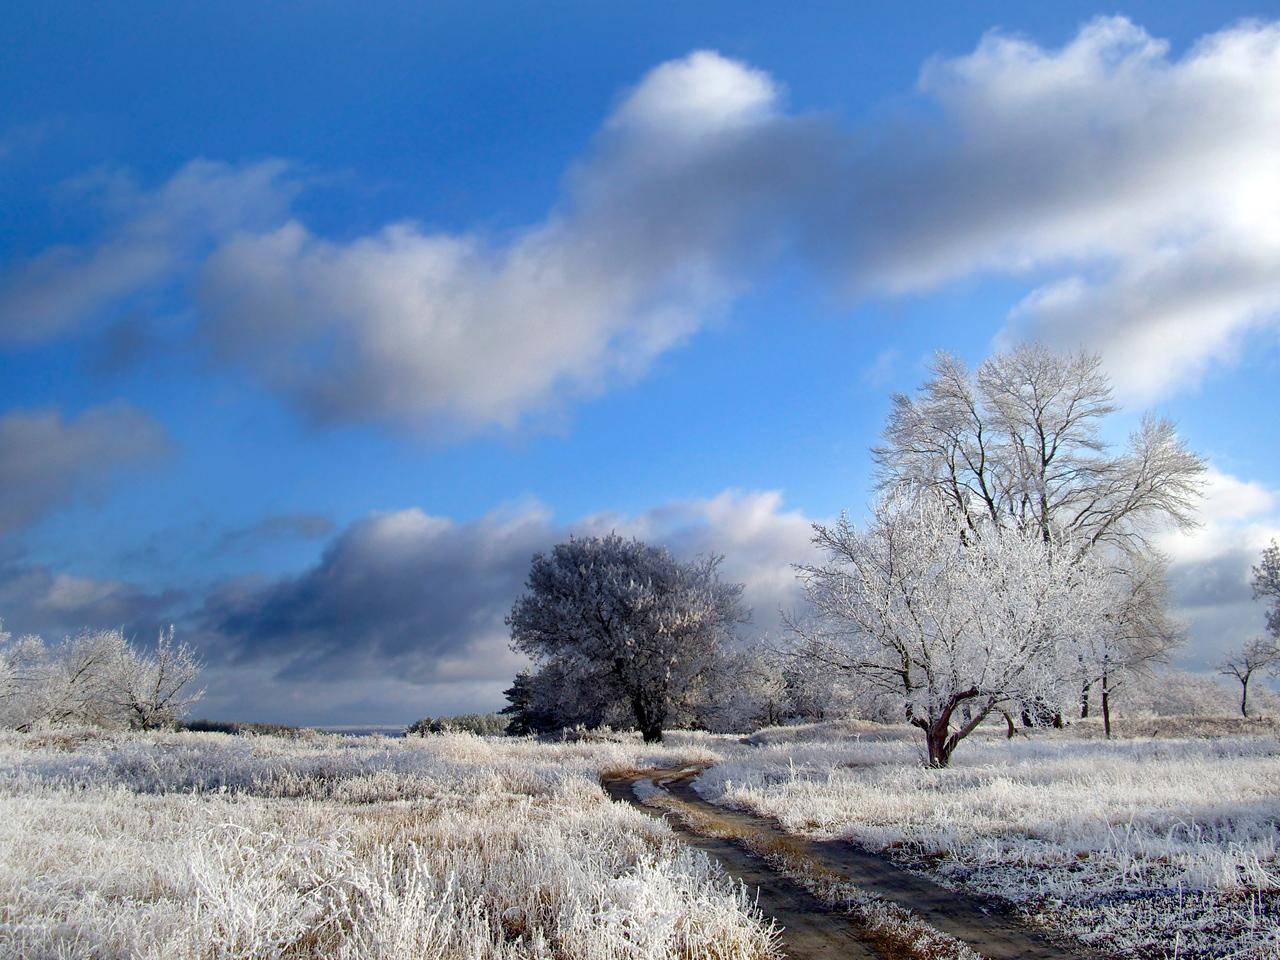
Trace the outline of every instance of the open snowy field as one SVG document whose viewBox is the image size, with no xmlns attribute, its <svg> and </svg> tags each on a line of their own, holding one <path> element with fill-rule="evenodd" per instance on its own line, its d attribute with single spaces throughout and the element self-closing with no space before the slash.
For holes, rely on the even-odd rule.
<svg viewBox="0 0 1280 960">
<path fill-rule="evenodd" d="M 709 800 L 776 819 L 787 831 L 816 838 L 847 838 L 926 870 L 936 878 L 1011 901 L 1037 922 L 1076 935 L 1106 951 L 1129 957 L 1280 957 L 1280 741 L 1274 725 L 1163 719 L 1128 723 L 1144 733 L 1163 728 L 1162 738 L 1095 739 L 1089 725 L 1030 739 L 985 735 L 963 743 L 948 770 L 921 770 L 918 731 L 855 724 L 769 730 L 754 737 L 758 747 L 734 750 L 698 780 L 697 788 Z M 1195 734 L 1233 729 L 1236 735 L 1204 737 Z"/>
<path fill-rule="evenodd" d="M 665 825 L 604 797 L 597 780 L 604 771 L 710 764 L 697 789 L 715 802 L 774 818 L 790 832 L 818 838 L 846 837 L 971 890 L 1007 899 L 1037 923 L 1082 937 L 1113 956 L 1280 958 L 1280 739 L 1268 725 L 1165 721 L 1161 738 L 1096 739 L 1087 728 L 1008 741 L 985 730 L 958 749 L 950 770 L 924 770 L 916 731 L 861 723 L 766 730 L 747 740 L 674 733 L 664 747 L 629 741 L 554 745 L 460 734 L 406 739 L 312 735 L 296 739 L 202 733 L 1 735 L 0 754 L 0 957 L 366 957 L 763 958 L 777 955 L 766 924 L 742 894 L 701 853 L 681 845 Z"/>
<path fill-rule="evenodd" d="M 644 958 L 699 957 L 751 960 L 774 955 L 772 936 L 745 898 L 702 854 L 678 843 L 665 825 L 604 797 L 596 782 L 602 768 L 712 760 L 696 747 L 554 746 L 453 735 L 407 740 L 321 736 L 299 739 L 184 734 L 9 736 L 0 737 L 0 956 L 8 958 L 353 958 Z"/>
</svg>

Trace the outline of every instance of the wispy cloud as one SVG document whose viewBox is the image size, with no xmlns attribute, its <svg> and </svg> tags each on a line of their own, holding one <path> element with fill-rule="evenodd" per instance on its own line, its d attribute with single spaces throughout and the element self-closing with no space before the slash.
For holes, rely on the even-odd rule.
<svg viewBox="0 0 1280 960">
<path fill-rule="evenodd" d="M 153 461 L 169 450 L 169 442 L 160 424 L 134 407 L 119 402 L 89 409 L 69 420 L 54 408 L 0 414 L 0 535 L 36 522 L 51 510 L 82 497 L 100 495 L 122 469 Z"/>
</svg>

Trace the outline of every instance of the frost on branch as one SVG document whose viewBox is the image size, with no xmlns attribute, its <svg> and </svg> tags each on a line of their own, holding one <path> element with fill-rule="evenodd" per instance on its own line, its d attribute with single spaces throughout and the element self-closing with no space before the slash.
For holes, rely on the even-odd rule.
<svg viewBox="0 0 1280 960">
<path fill-rule="evenodd" d="M 514 648 L 529 655 L 543 667 L 532 679 L 557 690 L 554 706 L 558 716 L 580 712 L 603 714 L 622 708 L 647 741 L 658 741 L 673 715 L 696 697 L 716 668 L 734 626 L 746 618 L 741 603 L 742 585 L 721 582 L 718 575 L 719 557 L 680 563 L 665 549 L 611 534 L 605 537 L 574 538 L 534 557 L 524 592 L 507 618 Z"/>
<path fill-rule="evenodd" d="M 1028 704 L 1057 703 L 1095 668 L 1082 665 L 1082 651 L 1094 640 L 1111 596 L 1107 571 L 1088 554 L 1082 555 L 1063 540 L 1048 542 L 1036 533 L 982 523 L 975 526 L 934 492 L 900 490 L 879 501 L 865 530 L 842 518 L 832 526 L 815 525 L 815 543 L 829 555 L 826 563 L 799 568 L 806 592 L 818 615 L 814 639 L 824 647 L 824 656 L 872 687 L 898 697 L 907 720 L 925 733 L 930 766 L 947 766 L 954 748 L 994 711 L 1019 712 Z"/>
<path fill-rule="evenodd" d="M 154 650 L 139 649 L 118 630 L 84 631 L 50 646 L 32 634 L 14 641 L 0 631 L 0 725 L 27 730 L 43 724 L 84 724 L 145 730 L 174 725 L 203 692 L 193 689 L 201 667 L 193 649 L 185 643 L 175 643 L 173 628 L 161 632 Z"/>
</svg>

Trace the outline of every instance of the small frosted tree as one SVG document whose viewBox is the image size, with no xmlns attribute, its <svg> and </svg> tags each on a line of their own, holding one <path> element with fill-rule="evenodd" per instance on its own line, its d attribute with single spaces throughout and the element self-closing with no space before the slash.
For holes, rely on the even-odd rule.
<svg viewBox="0 0 1280 960">
<path fill-rule="evenodd" d="M 746 619 L 741 602 L 742 585 L 722 582 L 718 576 L 719 557 L 681 563 L 663 548 L 611 534 L 604 537 L 574 538 L 533 559 L 524 594 L 517 600 L 508 618 L 513 647 L 545 666 L 558 666 L 564 675 L 580 678 L 590 687 L 583 692 L 594 699 L 603 692 L 625 706 L 647 743 L 660 740 L 670 717 L 701 688 L 735 625 Z"/>
<path fill-rule="evenodd" d="M 1093 561 L 1029 531 L 971 522 L 930 490 L 894 492 L 876 504 L 867 527 L 860 529 L 844 517 L 832 526 L 815 525 L 814 543 L 828 554 L 826 563 L 798 567 L 808 597 L 817 613 L 818 632 L 810 640 L 824 648 L 823 660 L 838 664 L 870 687 L 897 697 L 907 721 L 924 732 L 929 766 L 946 767 L 956 746 L 995 711 L 1016 711 L 1030 703 L 1059 702 L 1064 690 L 1080 681 L 1078 644 L 1097 624 L 1106 592 L 1104 577 Z"/>
<path fill-rule="evenodd" d="M 1243 717 L 1248 717 L 1248 701 L 1249 685 L 1254 676 L 1264 670 L 1274 672 L 1280 667 L 1280 643 L 1274 637 L 1257 637 L 1246 642 L 1238 652 L 1229 656 L 1220 664 L 1218 669 L 1220 674 L 1231 677 L 1241 684 L 1240 712 Z"/>
<path fill-rule="evenodd" d="M 1145 557 L 1112 552 L 1112 564 L 1098 557 L 1098 563 L 1105 567 L 1104 602 L 1094 629 L 1082 635 L 1077 649 L 1082 677 L 1081 717 L 1089 716 L 1090 695 L 1094 689 L 1098 690 L 1106 737 L 1111 737 L 1112 699 L 1116 692 L 1134 676 L 1145 672 L 1155 665 L 1168 662 L 1170 652 L 1183 641 L 1181 625 L 1168 613 L 1166 563 L 1160 556 Z"/>
<path fill-rule="evenodd" d="M 120 631 L 111 631 L 111 659 L 106 668 L 102 693 L 103 699 L 130 729 L 147 730 L 174 725 L 204 693 L 193 686 L 200 672 L 200 664 L 194 650 L 187 644 L 174 642 L 174 630 L 172 626 L 161 632 L 153 651 L 140 650 L 125 639 Z"/>
<path fill-rule="evenodd" d="M 26 636 L 15 642 L 0 643 L 0 717 L 5 725 L 26 731 L 40 725 L 81 724 L 146 730 L 174 724 L 202 694 L 193 687 L 201 667 L 191 647 L 175 642 L 172 628 L 161 633 L 154 651 L 139 650 L 118 630 L 86 630 L 48 646 L 38 636 Z"/>
</svg>

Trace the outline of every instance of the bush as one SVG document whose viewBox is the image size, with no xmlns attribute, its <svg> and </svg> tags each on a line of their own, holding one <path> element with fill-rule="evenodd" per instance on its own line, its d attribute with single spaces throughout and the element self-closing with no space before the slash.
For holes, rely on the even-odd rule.
<svg viewBox="0 0 1280 960">
<path fill-rule="evenodd" d="M 306 728 L 270 723 L 222 721 L 205 719 L 197 719 L 179 724 L 180 729 L 195 732 L 213 732 L 234 735 L 263 735 L 297 737 L 303 733 Z"/>
<path fill-rule="evenodd" d="M 405 731 L 406 736 L 425 736 L 431 734 L 466 732 L 481 736 L 501 736 L 505 734 L 508 723 L 507 718 L 495 713 L 467 714 L 451 717 L 425 717 L 414 722 Z"/>
</svg>

